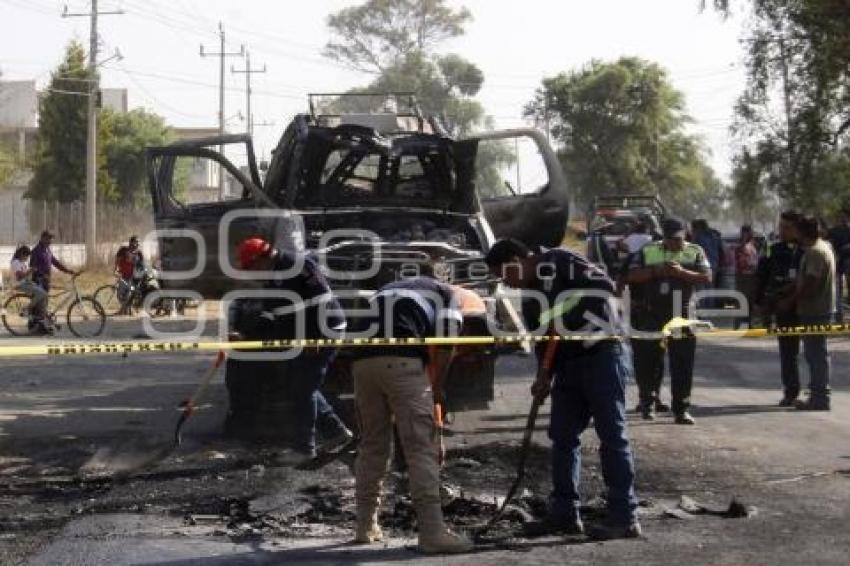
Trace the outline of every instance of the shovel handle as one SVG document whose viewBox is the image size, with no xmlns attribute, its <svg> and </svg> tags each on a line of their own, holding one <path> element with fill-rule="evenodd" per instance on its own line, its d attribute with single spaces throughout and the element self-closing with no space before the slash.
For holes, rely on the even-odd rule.
<svg viewBox="0 0 850 566">
<path fill-rule="evenodd" d="M 178 406 L 182 411 L 175 428 L 174 436 L 176 445 L 180 445 L 181 439 L 180 433 L 184 424 L 194 412 L 197 401 L 210 382 L 217 371 L 223 364 L 226 359 L 226 355 L 224 351 L 219 351 L 217 355 L 214 363 L 205 373 L 196 389 L 190 397 L 181 402 Z"/>
</svg>

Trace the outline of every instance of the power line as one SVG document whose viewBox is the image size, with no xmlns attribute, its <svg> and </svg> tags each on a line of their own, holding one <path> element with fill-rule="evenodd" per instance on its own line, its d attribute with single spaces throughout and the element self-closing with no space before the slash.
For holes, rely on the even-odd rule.
<svg viewBox="0 0 850 566">
<path fill-rule="evenodd" d="M 126 69 L 123 65 L 119 65 L 119 70 L 127 76 L 142 92 L 150 100 L 173 113 L 186 117 L 194 119 L 205 118 L 205 116 L 200 114 L 193 114 L 187 113 L 164 102 L 153 94 L 143 85 L 139 79 Z"/>
<path fill-rule="evenodd" d="M 317 48 L 316 46 L 295 42 L 277 34 L 265 33 L 252 29 L 230 26 L 230 29 L 236 29 L 241 31 L 250 38 L 252 44 L 266 47 L 265 51 L 270 51 L 290 60 L 300 61 L 320 66 L 337 68 L 352 71 L 356 71 L 347 66 L 319 58 L 295 54 L 290 51 L 284 50 L 279 47 L 279 43 L 285 43 L 313 50 Z M 171 16 L 167 16 L 162 12 L 151 12 L 143 5 L 132 2 L 133 14 L 155 22 L 178 31 L 186 31 L 206 37 L 210 34 L 207 28 L 202 28 Z M 162 10 L 174 8 L 170 6 Z M 267 40 L 259 39 L 263 37 Z"/>
<path fill-rule="evenodd" d="M 219 88 L 216 84 L 199 80 L 189 79 L 184 77 L 159 73 L 141 71 L 126 67 L 121 70 L 130 75 L 140 76 L 162 80 L 169 82 L 198 86 L 214 89 Z M 261 90 L 256 90 L 252 89 L 252 93 L 258 95 L 262 95 L 267 97 L 294 100 L 302 100 L 304 96 L 288 95 Z M 227 92 L 243 92 L 242 88 L 234 87 L 224 87 Z"/>
<path fill-rule="evenodd" d="M 178 20 L 169 17 L 164 13 L 164 9 L 159 11 L 152 11 L 148 10 L 148 6 L 144 4 L 124 1 L 125 4 L 131 7 L 130 14 L 167 27 L 176 31 L 188 31 L 201 37 L 206 38 L 217 35 L 215 32 L 211 31 L 209 27 L 198 25 L 193 22 L 191 23 Z"/>
</svg>

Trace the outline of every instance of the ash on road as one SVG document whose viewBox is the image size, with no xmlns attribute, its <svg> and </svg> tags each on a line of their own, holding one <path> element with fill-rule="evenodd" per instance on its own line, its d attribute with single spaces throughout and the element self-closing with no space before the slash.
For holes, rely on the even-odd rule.
<svg viewBox="0 0 850 566">
<path fill-rule="evenodd" d="M 183 446 L 171 451 L 176 403 L 192 390 L 211 356 L 154 356 L 16 360 L 3 363 L 0 399 L 0 558 L 1 564 L 232 564 L 420 561 L 431 563 L 464 562 L 468 557 L 424 558 L 409 548 L 415 541 L 413 514 L 401 473 L 390 476 L 382 522 L 392 537 L 383 545 L 368 547 L 349 546 L 354 509 L 353 452 L 346 450 L 314 470 L 296 470 L 275 464 L 276 445 L 238 442 L 220 435 L 227 397 L 221 382 L 211 389 L 201 411 L 186 426 Z M 830 413 L 800 413 L 778 408 L 778 358 L 772 341 L 713 341 L 699 344 L 695 405 L 696 427 L 676 427 L 669 418 L 646 423 L 630 415 L 645 539 L 598 544 L 579 538 L 524 538 L 521 524 L 542 516 L 550 486 L 545 406 L 523 494 L 482 545 L 475 562 L 655 563 L 840 564 L 850 551 L 847 527 L 850 516 L 850 358 L 847 341 L 833 341 L 834 410 Z M 490 411 L 458 414 L 451 428 L 444 494 L 447 515 L 457 528 L 474 530 L 490 517 L 511 482 L 529 398 L 527 392 L 532 367 L 529 358 L 510 356 L 500 359 L 498 397 Z M 587 431 L 584 449 L 585 518 L 592 521 L 604 513 L 604 493 L 593 432 Z"/>
</svg>

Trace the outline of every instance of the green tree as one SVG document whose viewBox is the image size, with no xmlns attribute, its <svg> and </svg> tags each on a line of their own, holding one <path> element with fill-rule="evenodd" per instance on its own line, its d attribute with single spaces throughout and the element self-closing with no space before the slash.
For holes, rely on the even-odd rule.
<svg viewBox="0 0 850 566">
<path fill-rule="evenodd" d="M 126 113 L 115 112 L 105 108 L 101 113 L 100 126 L 107 139 L 102 151 L 106 159 L 106 168 L 116 187 L 113 199 L 123 204 L 140 204 L 150 202 L 146 191 L 145 148 L 152 145 L 165 145 L 174 139 L 172 133 L 162 117 L 141 109 L 136 109 Z"/>
<path fill-rule="evenodd" d="M 726 0 L 714 0 L 711 5 L 724 12 L 747 5 L 753 14 L 748 21 L 748 36 L 745 41 L 748 81 L 736 108 L 737 119 L 735 128 L 741 145 L 741 159 L 755 160 L 767 192 L 803 209 L 819 210 L 837 200 L 845 187 L 830 184 L 841 181 L 845 148 L 850 141 L 850 86 L 850 4 L 845 0 L 741 0 L 737 3 Z"/>
<path fill-rule="evenodd" d="M 39 133 L 34 162 L 34 174 L 25 197 L 40 200 L 68 202 L 81 199 L 85 190 L 85 161 L 87 130 L 87 96 L 90 77 L 87 69 L 86 54 L 79 41 L 72 41 L 66 49 L 64 59 L 52 74 L 50 82 L 39 102 Z M 99 190 L 109 192 L 110 186 L 108 178 L 103 178 Z"/>
<path fill-rule="evenodd" d="M 526 115 L 541 122 L 549 121 L 554 135 L 561 144 L 560 157 L 578 199 L 586 203 L 598 195 L 625 193 L 659 195 L 671 209 L 682 215 L 705 215 L 722 205 L 723 187 L 706 164 L 700 140 L 684 132 L 688 122 L 683 95 L 671 86 L 665 71 L 656 64 L 632 57 L 624 57 L 615 62 L 592 61 L 580 69 L 545 79 L 534 99 L 526 106 Z"/>
<path fill-rule="evenodd" d="M 35 157 L 34 174 L 27 191 L 27 197 L 40 200 L 59 200 L 65 202 L 76 200 L 81 196 L 85 185 L 86 103 L 89 76 L 86 66 L 84 49 L 79 42 L 74 41 L 67 47 L 64 60 L 52 74 L 49 85 L 39 102 L 39 137 Z"/>
<path fill-rule="evenodd" d="M 87 69 L 86 54 L 81 44 L 74 39 L 66 49 L 64 60 L 53 73 L 45 94 L 39 99 L 39 133 L 33 167 L 33 175 L 25 197 L 38 200 L 69 202 L 83 199 L 85 194 L 88 86 L 91 79 Z M 97 155 L 98 178 L 97 189 L 99 198 L 110 200 L 114 198 L 115 186 L 106 169 L 106 158 L 102 151 Z M 103 148 L 109 141 L 109 131 L 100 128 L 98 132 L 98 147 Z"/>
<path fill-rule="evenodd" d="M 473 97 L 481 90 L 485 78 L 480 69 L 457 54 L 439 54 L 438 49 L 445 40 L 464 35 L 464 27 L 471 19 L 471 13 L 464 8 L 455 10 L 446 5 L 446 0 L 369 0 L 361 5 L 347 8 L 329 16 L 328 25 L 333 37 L 324 50 L 327 57 L 363 71 L 375 73 L 376 77 L 368 86 L 351 90 L 355 93 L 415 92 L 424 113 L 439 117 L 450 133 L 461 135 L 484 125 L 484 109 Z"/>
<path fill-rule="evenodd" d="M 445 0 L 368 0 L 364 4 L 343 9 L 329 16 L 327 23 L 334 37 L 325 47 L 325 56 L 364 71 L 380 73 L 395 65 L 412 52 L 431 53 L 444 41 L 465 34 L 464 25 L 471 20 L 471 13 L 466 9 L 454 10 L 446 5 Z"/>
</svg>

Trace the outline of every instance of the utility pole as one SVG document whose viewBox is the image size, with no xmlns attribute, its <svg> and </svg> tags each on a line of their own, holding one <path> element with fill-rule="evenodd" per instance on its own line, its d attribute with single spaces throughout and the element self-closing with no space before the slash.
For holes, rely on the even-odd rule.
<svg viewBox="0 0 850 566">
<path fill-rule="evenodd" d="M 206 52 L 203 45 L 200 46 L 200 57 L 215 56 L 220 58 L 219 109 L 219 135 L 225 135 L 225 57 L 237 56 L 242 57 L 245 53 L 245 47 L 241 44 L 239 52 L 225 52 L 225 33 L 223 24 L 219 22 L 220 52 Z M 219 171 L 218 180 L 220 200 L 225 200 L 226 194 L 224 179 L 224 167 L 219 164 Z M 224 145 L 219 146 L 220 153 L 224 154 Z"/>
<path fill-rule="evenodd" d="M 98 28 L 98 15 L 117 15 L 125 13 L 121 10 L 98 12 L 98 0 L 91 0 L 91 13 L 70 13 L 66 5 L 62 14 L 62 18 L 75 17 L 90 17 L 89 80 L 89 87 L 87 117 L 86 187 L 86 228 L 85 232 L 86 258 L 87 264 L 91 265 L 95 261 L 97 240 L 97 144 L 97 106 L 99 90 L 99 80 L 97 72 L 97 57 L 99 45 Z"/>
<path fill-rule="evenodd" d="M 246 65 L 245 69 L 237 69 L 233 66 L 231 66 L 231 72 L 235 74 L 245 74 L 246 80 L 246 111 L 247 133 L 252 136 L 253 134 L 253 118 L 251 110 L 251 97 L 252 93 L 251 88 L 251 78 L 252 74 L 262 74 L 268 72 L 265 63 L 261 69 L 254 69 L 251 65 L 250 52 L 246 52 L 245 55 L 246 61 Z"/>
</svg>

